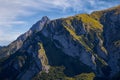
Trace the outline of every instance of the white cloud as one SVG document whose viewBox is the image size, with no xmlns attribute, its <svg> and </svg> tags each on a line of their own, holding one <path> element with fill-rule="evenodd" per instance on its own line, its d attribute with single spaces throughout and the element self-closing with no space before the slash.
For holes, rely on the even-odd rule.
<svg viewBox="0 0 120 80">
<path fill-rule="evenodd" d="M 16 39 L 16 37 L 20 35 L 22 33 L 15 31 L 13 33 L 13 30 L 12 32 L 10 27 L 3 28 L 5 27 L 0 27 L 0 45 L 6 45 Z M 8 33 L 8 31 L 9 31 L 9 32 Z"/>
<path fill-rule="evenodd" d="M 60 11 L 59 12 L 63 11 L 66 12 L 64 11 L 68 9 L 72 9 L 76 12 L 81 12 L 79 11 L 84 12 L 82 11 L 87 12 L 91 12 L 91 8 L 90 10 L 89 7 L 92 7 L 93 10 L 96 10 L 101 8 L 113 6 L 110 4 L 114 4 L 109 2 L 104 3 L 106 2 L 102 0 L 10 0 L 12 1 L 6 0 L 0 0 L 0 13 L 1 11 L 0 16 L 1 20 L 0 24 L 2 24 L 2 22 L 5 23 L 6 21 L 6 24 L 11 24 L 12 22 L 12 21 L 14 22 L 16 21 L 18 17 L 25 16 L 30 16 L 36 13 L 38 13 L 38 11 L 45 11 L 49 12 L 51 11 L 55 11 L 56 9 Z M 9 22 L 11 21 L 11 23 Z"/>
<path fill-rule="evenodd" d="M 112 0 L 112 2 L 104 0 L 0 0 L 0 44 L 2 44 L 2 42 L 7 43 L 15 39 L 16 39 L 17 36 L 21 33 L 22 33 L 22 31 L 23 30 L 19 30 L 18 32 L 14 29 L 15 25 L 17 27 L 16 25 L 24 25 L 30 22 L 26 21 L 28 20 L 36 14 L 42 12 L 47 12 L 45 13 L 53 12 L 51 13 L 57 12 L 63 14 L 62 17 L 64 14 L 71 15 L 66 11 L 70 11 L 74 13 L 88 12 L 89 13 L 93 11 L 93 10 L 97 10 L 106 8 L 119 4 L 120 2 L 119 0 L 114 1 Z M 24 19 L 23 17 L 27 17 L 27 19 Z M 18 19 L 20 18 L 22 17 L 22 18 L 23 19 Z M 21 31 L 20 33 L 19 31 Z"/>
</svg>

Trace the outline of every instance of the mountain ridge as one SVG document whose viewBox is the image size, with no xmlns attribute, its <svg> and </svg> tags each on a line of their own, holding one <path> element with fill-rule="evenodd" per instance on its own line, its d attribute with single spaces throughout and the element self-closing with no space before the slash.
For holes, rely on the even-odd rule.
<svg viewBox="0 0 120 80">
<path fill-rule="evenodd" d="M 49 69 L 52 67 L 57 66 L 63 66 L 67 69 L 64 70 L 65 75 L 69 76 L 73 76 L 84 73 L 88 73 L 92 72 L 94 73 L 96 78 L 111 79 L 113 79 L 110 77 L 114 77 L 115 74 L 119 73 L 120 69 L 118 63 L 119 65 L 119 55 L 120 57 L 119 50 L 119 41 L 120 37 L 119 35 L 120 25 L 118 24 L 120 21 L 120 16 L 119 11 L 117 15 L 115 10 L 119 10 L 119 6 L 114 8 L 113 8 L 103 11 L 94 12 L 90 14 L 81 14 L 73 16 L 67 18 L 63 18 L 52 20 L 45 16 L 39 21 L 30 28 L 30 30 L 25 33 L 19 37 L 18 37 L 16 41 L 15 41 L 9 45 L 0 49 L 0 61 L 2 62 L 0 66 L 1 67 L 0 74 L 1 74 L 0 78 L 5 79 L 11 79 L 30 80 L 37 74 L 42 71 L 49 73 Z M 11 75 L 8 74 L 11 73 L 15 73 Z M 6 71 L 10 71 L 7 74 Z M 113 54 L 116 53 L 116 55 Z M 100 15 L 98 14 L 101 13 Z M 80 67 L 81 69 L 78 68 Z"/>
</svg>

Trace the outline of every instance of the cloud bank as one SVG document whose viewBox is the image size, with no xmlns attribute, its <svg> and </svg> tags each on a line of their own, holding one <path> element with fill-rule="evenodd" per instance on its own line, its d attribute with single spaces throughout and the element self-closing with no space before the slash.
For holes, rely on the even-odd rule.
<svg viewBox="0 0 120 80">
<path fill-rule="evenodd" d="M 72 15 L 80 13 L 89 13 L 95 10 L 99 10 L 108 8 L 120 4 L 120 1 L 118 0 L 0 0 L 0 45 L 5 45 L 16 39 L 18 36 L 19 35 L 29 28 L 31 27 L 29 25 L 26 29 L 25 26 L 31 23 L 29 21 L 30 19 L 37 20 L 35 19 L 37 16 L 42 17 L 44 13 L 45 14 L 48 16 L 53 16 L 50 18 L 55 18 L 65 16 Z"/>
</svg>

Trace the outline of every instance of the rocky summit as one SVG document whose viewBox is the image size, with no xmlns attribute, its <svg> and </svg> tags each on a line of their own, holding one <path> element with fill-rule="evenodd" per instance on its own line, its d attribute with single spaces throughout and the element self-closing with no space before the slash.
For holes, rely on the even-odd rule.
<svg viewBox="0 0 120 80">
<path fill-rule="evenodd" d="M 45 16 L 31 27 L 27 32 L 19 36 L 17 39 L 7 46 L 0 48 L 0 80 L 120 80 L 120 6 L 117 6 L 112 8 L 104 10 L 92 12 L 91 14 L 79 14 L 65 18 L 55 19 L 56 20 L 51 20 L 46 16 Z"/>
</svg>

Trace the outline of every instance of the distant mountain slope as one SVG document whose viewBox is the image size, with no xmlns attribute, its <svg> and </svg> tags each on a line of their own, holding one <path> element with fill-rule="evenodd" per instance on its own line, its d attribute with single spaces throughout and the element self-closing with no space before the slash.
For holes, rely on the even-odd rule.
<svg viewBox="0 0 120 80">
<path fill-rule="evenodd" d="M 3 47 L 1 46 L 0 46 L 1 49 Z"/>
<path fill-rule="evenodd" d="M 44 80 L 54 79 L 56 80 L 60 79 L 61 80 L 68 80 L 72 79 L 74 80 L 79 79 L 77 80 L 84 78 L 83 80 L 93 80 L 93 78 L 96 80 L 113 80 L 117 79 L 119 80 L 120 64 L 120 10 L 120 6 L 100 11 L 96 11 L 90 14 L 81 14 L 73 16 L 66 18 L 62 18 L 54 20 L 50 20 L 47 16 L 44 17 L 30 28 L 30 30 L 23 34 L 19 37 L 13 42 L 9 45 L 0 49 L 0 79 L 4 80 L 8 79 L 9 80 L 31 80 L 34 76 L 35 78 L 33 79 Z M 88 78 L 83 77 L 83 76 L 87 76 Z M 57 70 L 58 72 L 55 71 Z M 38 74 L 37 76 L 35 75 Z"/>
</svg>

